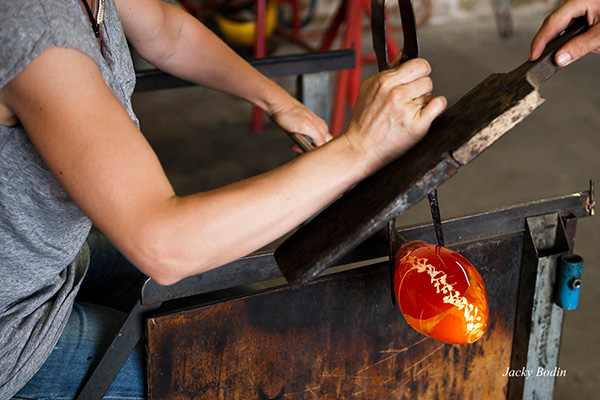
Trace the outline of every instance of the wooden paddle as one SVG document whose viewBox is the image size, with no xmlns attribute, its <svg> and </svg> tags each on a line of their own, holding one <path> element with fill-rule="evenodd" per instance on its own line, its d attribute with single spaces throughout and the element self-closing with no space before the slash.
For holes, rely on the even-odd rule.
<svg viewBox="0 0 600 400">
<path fill-rule="evenodd" d="M 353 248 L 383 228 L 388 222 L 416 204 L 429 193 L 455 174 L 460 167 L 467 164 L 538 107 L 543 101 L 538 91 L 539 87 L 559 69 L 553 61 L 554 54 L 566 41 L 588 29 L 585 17 L 577 18 L 558 38 L 547 45 L 541 57 L 534 62 L 527 61 L 511 72 L 491 75 L 469 92 L 434 121 L 426 137 L 407 153 L 357 185 L 303 226 L 277 248 L 274 255 L 280 269 L 292 287 L 301 286 L 317 276 Z"/>
</svg>

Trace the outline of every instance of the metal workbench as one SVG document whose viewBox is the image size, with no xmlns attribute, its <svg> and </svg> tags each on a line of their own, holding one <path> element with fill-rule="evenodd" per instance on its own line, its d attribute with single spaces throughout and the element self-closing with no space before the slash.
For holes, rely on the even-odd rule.
<svg viewBox="0 0 600 400">
<path fill-rule="evenodd" d="M 447 220 L 443 224 L 448 246 L 467 257 L 478 269 L 486 285 L 490 309 L 489 329 L 483 338 L 471 345 L 449 345 L 423 336 L 412 329 L 389 299 L 386 243 L 374 236 L 347 255 L 341 264 L 305 288 L 294 290 L 285 285 L 271 253 L 253 255 L 164 288 L 149 279 L 144 287 L 139 301 L 100 365 L 83 398 L 101 398 L 101 387 L 110 383 L 137 342 L 147 331 L 149 395 L 151 399 L 225 398 L 230 399 L 320 398 L 325 399 L 454 398 L 552 398 L 564 311 L 554 303 L 555 277 L 560 258 L 571 252 L 578 218 L 590 216 L 592 204 L 590 191 L 569 195 Z M 406 239 L 435 240 L 432 225 L 422 225 L 398 230 Z M 542 376 L 524 377 L 508 376 L 507 371 L 542 371 Z M 261 290 L 247 289 L 256 283 L 260 283 Z"/>
</svg>

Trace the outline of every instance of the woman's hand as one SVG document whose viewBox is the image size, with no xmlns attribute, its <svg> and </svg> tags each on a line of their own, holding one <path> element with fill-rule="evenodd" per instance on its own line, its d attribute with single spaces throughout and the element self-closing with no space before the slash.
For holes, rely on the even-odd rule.
<svg viewBox="0 0 600 400">
<path fill-rule="evenodd" d="M 533 61 L 540 57 L 546 45 L 566 28 L 572 19 L 582 16 L 586 16 L 590 29 L 586 32 L 579 35 L 570 40 L 558 50 L 555 57 L 555 61 L 558 66 L 565 66 L 574 61 L 589 53 L 600 53 L 600 25 L 598 24 L 600 20 L 600 0 L 567 0 L 547 17 L 532 41 L 529 59 Z"/>
<path fill-rule="evenodd" d="M 297 100 L 290 96 L 285 104 L 279 106 L 274 110 L 269 113 L 269 117 L 280 127 L 287 132 L 300 134 L 308 136 L 312 139 L 313 144 L 318 147 L 332 139 L 332 135 L 329 132 L 326 122 L 313 113 L 313 112 Z"/>
<path fill-rule="evenodd" d="M 433 85 L 429 76 L 431 68 L 428 62 L 423 59 L 413 59 L 376 75 L 366 81 L 361 88 L 357 101 L 351 115 L 348 128 L 344 135 L 354 147 L 365 152 L 375 168 L 379 168 L 407 151 L 419 141 L 427 132 L 432 121 L 445 109 L 447 102 L 444 97 L 431 97 Z M 395 61 L 392 65 L 398 65 Z"/>
</svg>

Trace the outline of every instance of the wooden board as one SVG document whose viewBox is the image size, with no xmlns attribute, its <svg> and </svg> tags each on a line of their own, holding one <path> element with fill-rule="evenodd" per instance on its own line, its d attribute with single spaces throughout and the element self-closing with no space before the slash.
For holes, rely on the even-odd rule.
<svg viewBox="0 0 600 400">
<path fill-rule="evenodd" d="M 504 374 L 511 362 L 518 285 L 524 236 L 522 232 L 463 245 L 455 249 L 478 266 L 486 285 L 490 308 L 489 330 L 479 341 L 470 345 L 449 345 L 426 337 L 413 330 L 389 299 L 387 265 L 380 264 L 319 278 L 301 290 L 294 290 L 286 286 L 219 303 L 147 319 L 149 398 L 178 400 L 189 399 L 287 399 L 344 399 L 361 400 L 384 399 L 461 399 L 506 398 L 508 379 Z"/>
<path fill-rule="evenodd" d="M 454 175 L 460 167 L 467 164 L 528 115 L 543 102 L 538 92 L 538 87 L 557 71 L 558 67 L 553 62 L 553 53 L 570 38 L 586 30 L 587 24 L 584 18 L 577 20 L 564 34 L 548 45 L 540 59 L 535 62 L 526 62 L 511 72 L 491 75 L 467 94 L 435 120 L 427 136 L 410 151 L 355 187 L 315 217 L 279 246 L 275 253 L 275 258 L 281 271 L 292 286 L 299 286 L 309 282 L 334 263 L 350 250 L 384 227 L 388 222 L 416 204 L 430 192 Z"/>
</svg>

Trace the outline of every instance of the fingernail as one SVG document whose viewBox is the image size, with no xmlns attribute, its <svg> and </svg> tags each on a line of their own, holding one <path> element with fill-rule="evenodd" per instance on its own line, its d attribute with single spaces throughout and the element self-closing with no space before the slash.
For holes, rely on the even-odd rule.
<svg viewBox="0 0 600 400">
<path fill-rule="evenodd" d="M 558 66 L 565 66 L 569 64 L 572 60 L 572 59 L 571 55 L 567 52 L 562 52 L 558 53 L 556 58 Z"/>
</svg>

